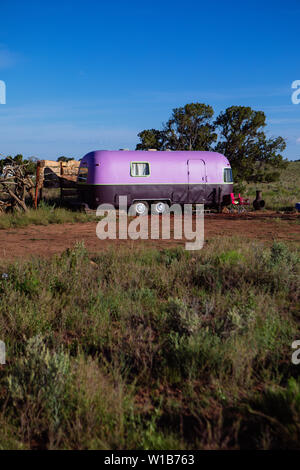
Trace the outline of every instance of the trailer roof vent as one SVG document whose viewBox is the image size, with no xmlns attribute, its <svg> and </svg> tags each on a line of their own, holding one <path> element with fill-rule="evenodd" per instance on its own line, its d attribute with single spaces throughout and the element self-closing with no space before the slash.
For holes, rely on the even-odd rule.
<svg viewBox="0 0 300 470">
<path fill-rule="evenodd" d="M 129 149 L 127 148 L 123 148 L 119 149 L 119 151 L 129 151 Z"/>
<path fill-rule="evenodd" d="M 148 151 L 157 151 L 157 149 L 148 149 Z"/>
</svg>

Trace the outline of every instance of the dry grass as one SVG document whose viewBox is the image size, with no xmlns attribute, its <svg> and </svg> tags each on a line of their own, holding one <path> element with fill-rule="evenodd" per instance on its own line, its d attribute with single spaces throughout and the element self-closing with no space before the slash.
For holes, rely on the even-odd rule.
<svg viewBox="0 0 300 470">
<path fill-rule="evenodd" d="M 289 162 L 289 163 L 286 169 L 282 170 L 280 178 L 278 181 L 271 183 L 250 184 L 246 186 L 246 189 L 243 195 L 250 198 L 251 200 L 255 199 L 256 189 L 262 190 L 263 199 L 266 201 L 266 209 L 283 211 L 290 210 L 294 210 L 296 202 L 300 202 L 300 161 L 296 162 Z"/>
</svg>

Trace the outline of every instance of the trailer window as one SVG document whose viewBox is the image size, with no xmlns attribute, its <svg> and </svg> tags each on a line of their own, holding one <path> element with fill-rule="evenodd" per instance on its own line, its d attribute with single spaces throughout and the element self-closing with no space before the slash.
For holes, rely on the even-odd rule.
<svg viewBox="0 0 300 470">
<path fill-rule="evenodd" d="M 233 179 L 232 170 L 231 168 L 225 168 L 224 171 L 224 182 L 227 183 L 233 183 Z"/>
<path fill-rule="evenodd" d="M 150 166 L 148 162 L 131 162 L 130 171 L 130 175 L 134 177 L 143 177 L 150 176 Z"/>
<path fill-rule="evenodd" d="M 79 169 L 78 178 L 78 182 L 81 183 L 85 183 L 87 182 L 88 172 L 88 167 L 86 166 L 81 166 Z"/>
</svg>

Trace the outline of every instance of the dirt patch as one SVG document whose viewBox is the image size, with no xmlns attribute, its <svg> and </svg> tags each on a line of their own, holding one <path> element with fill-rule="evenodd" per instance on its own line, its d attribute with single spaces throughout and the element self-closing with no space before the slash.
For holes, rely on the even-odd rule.
<svg viewBox="0 0 300 470">
<path fill-rule="evenodd" d="M 131 240 L 99 240 L 96 235 L 96 229 L 97 221 L 88 223 L 66 224 L 59 224 L 43 226 L 31 226 L 23 228 L 0 230 L 0 261 L 36 256 L 48 257 L 56 253 L 60 253 L 66 249 L 72 247 L 77 241 L 83 241 L 89 252 L 94 253 L 110 247 L 128 246 L 133 248 L 137 243 L 158 248 L 185 244 L 184 240 Z M 209 214 L 205 216 L 205 241 L 217 237 L 223 236 L 228 237 L 237 236 L 271 242 L 277 240 L 300 244 L 300 220 L 298 214 L 282 214 L 266 212 L 255 214 Z"/>
</svg>

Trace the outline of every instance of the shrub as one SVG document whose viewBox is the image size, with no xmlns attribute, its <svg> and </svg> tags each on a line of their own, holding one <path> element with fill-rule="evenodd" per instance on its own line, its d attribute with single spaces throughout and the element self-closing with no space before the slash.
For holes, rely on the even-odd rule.
<svg viewBox="0 0 300 470">
<path fill-rule="evenodd" d="M 278 243 L 268 247 L 261 243 L 223 238 L 210 241 L 200 253 L 186 254 L 183 249 L 156 250 L 145 248 L 103 251 L 91 259 L 82 243 L 50 259 L 36 259 L 3 267 L 4 278 L 0 277 L 0 336 L 7 345 L 7 365 L 0 368 L 0 423 L 6 428 L 0 432 L 0 448 L 137 449 L 145 448 L 210 449 L 297 447 L 298 431 L 298 388 L 297 371 L 291 363 L 291 343 L 299 334 L 299 267 L 297 251 Z M 280 428 L 280 407 L 285 411 L 289 419 L 283 423 L 285 431 Z"/>
<path fill-rule="evenodd" d="M 37 336 L 27 341 L 25 348 L 24 355 L 18 358 L 18 359 L 11 368 L 11 371 L 7 378 L 8 392 L 8 396 L 12 406 L 11 411 L 19 418 L 21 430 L 24 438 L 29 442 L 33 439 L 46 440 L 57 433 L 63 419 L 63 414 L 68 375 L 70 370 L 70 365 L 68 355 L 62 352 L 53 353 L 47 348 L 41 336 Z"/>
</svg>

